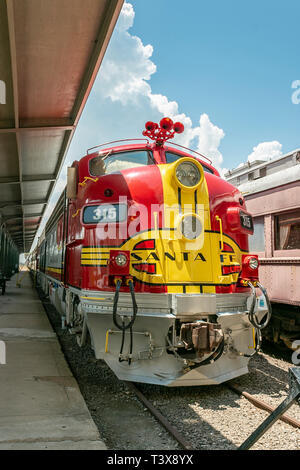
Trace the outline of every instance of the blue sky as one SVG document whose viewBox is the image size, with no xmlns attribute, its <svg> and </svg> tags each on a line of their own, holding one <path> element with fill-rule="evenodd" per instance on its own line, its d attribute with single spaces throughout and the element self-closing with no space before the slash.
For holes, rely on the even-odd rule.
<svg viewBox="0 0 300 470">
<path fill-rule="evenodd" d="M 123 71 L 120 75 L 128 82 L 136 75 L 140 81 L 150 86 L 152 95 L 161 95 L 178 104 L 178 114 L 184 114 L 191 119 L 193 127 L 198 127 L 200 115 L 207 114 L 211 123 L 223 131 L 224 136 L 215 142 L 224 159 L 215 158 L 213 147 L 212 157 L 219 166 L 231 168 L 246 160 L 253 148 L 262 142 L 279 142 L 282 147 L 276 146 L 284 153 L 299 147 L 300 107 L 292 103 L 292 81 L 300 79 L 298 27 L 300 2 L 293 0 L 283 2 L 265 0 L 248 3 L 235 0 L 221 0 L 206 2 L 198 0 L 179 1 L 155 0 L 133 0 L 127 3 L 127 15 L 123 12 L 110 44 L 103 64 L 78 128 L 71 150 L 82 149 L 81 144 L 86 141 L 88 146 L 112 138 L 139 137 L 144 121 L 161 117 L 149 105 L 140 87 L 133 91 L 130 98 L 126 99 L 126 85 L 122 93 L 112 98 L 113 94 L 107 91 L 109 79 L 117 82 L 115 74 L 107 74 L 107 63 L 113 59 L 116 67 L 132 69 L 131 77 Z M 143 46 L 150 49 L 148 60 L 142 55 L 137 54 L 137 45 L 134 41 L 122 40 L 125 35 L 139 38 Z M 202 151 L 210 151 L 213 146 L 204 144 Z M 195 140 L 189 139 L 189 143 L 195 148 Z M 124 22 L 124 15 L 127 20 L 126 26 L 120 27 Z M 116 121 L 117 131 L 111 128 Z M 102 75 L 109 75 L 108 81 Z M 130 116 L 130 125 L 126 122 Z M 201 143 L 196 143 L 201 150 Z M 153 71 L 149 63 L 153 63 Z"/>
<path fill-rule="evenodd" d="M 154 0 L 150 2 L 137 0 L 132 1 L 135 11 L 135 20 L 131 33 L 141 37 L 144 43 L 152 43 L 154 50 L 152 58 L 157 67 L 157 71 L 151 79 L 151 86 L 154 93 L 163 93 L 180 104 L 180 108 L 196 122 L 200 113 L 206 112 L 215 124 L 223 129 L 226 135 L 222 140 L 220 147 L 226 167 L 232 167 L 245 160 L 254 146 L 261 142 L 277 140 L 281 143 L 284 153 L 299 147 L 300 107 L 295 106 L 291 100 L 291 83 L 300 77 L 299 46 L 300 1 L 256 0 L 249 2 L 237 0 L 218 0 L 206 2 L 197 0 L 190 0 L 183 3 L 179 0 L 167 1 Z"/>
<path fill-rule="evenodd" d="M 292 83 L 300 78 L 299 53 L 299 30 L 300 2 L 295 0 L 277 1 L 264 0 L 247 2 L 238 0 L 218 0 L 206 2 L 199 0 L 150 0 L 133 0 L 125 3 L 96 80 L 70 147 L 64 167 L 46 214 L 50 213 L 59 194 L 65 183 L 66 167 L 69 163 L 84 156 L 87 148 L 112 140 L 133 137 L 142 137 L 141 132 L 147 120 L 159 121 L 164 115 L 185 123 L 186 132 L 176 138 L 177 142 L 198 150 L 210 157 L 219 170 L 230 169 L 249 159 L 276 157 L 299 147 L 300 107 L 292 102 Z"/>
</svg>

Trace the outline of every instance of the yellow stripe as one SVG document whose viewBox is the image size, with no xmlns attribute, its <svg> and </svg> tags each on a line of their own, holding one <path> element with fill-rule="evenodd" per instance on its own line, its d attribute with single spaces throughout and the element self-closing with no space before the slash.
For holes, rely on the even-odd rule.
<svg viewBox="0 0 300 470">
<path fill-rule="evenodd" d="M 51 272 L 54 272 L 60 274 L 61 274 L 62 270 L 61 268 L 56 268 L 46 267 L 46 271 L 47 270 Z"/>
<path fill-rule="evenodd" d="M 94 247 L 96 248 L 83 247 L 82 249 L 82 253 L 102 253 L 104 249 L 105 250 L 107 255 L 109 255 L 109 252 L 107 252 L 107 248 L 103 247 L 98 247 L 100 248 Z"/>
<path fill-rule="evenodd" d="M 107 263 L 100 262 L 104 260 L 95 260 L 91 259 L 93 260 L 81 260 L 81 265 L 90 265 L 105 266 L 105 267 L 109 264 L 106 262 Z"/>
<path fill-rule="evenodd" d="M 106 256 L 100 253 L 98 254 L 82 254 L 81 256 L 81 260 L 93 259 L 104 260 L 108 260 L 109 258 L 109 256 L 105 257 Z"/>
<path fill-rule="evenodd" d="M 94 300 L 106 300 L 106 298 L 96 297 L 81 296 L 81 299 Z"/>
</svg>

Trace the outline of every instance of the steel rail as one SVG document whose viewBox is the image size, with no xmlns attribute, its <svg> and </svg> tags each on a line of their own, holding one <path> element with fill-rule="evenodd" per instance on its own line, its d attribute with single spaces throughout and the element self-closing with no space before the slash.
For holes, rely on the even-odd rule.
<svg viewBox="0 0 300 470">
<path fill-rule="evenodd" d="M 177 441 L 185 450 L 193 450 L 192 445 L 184 439 L 165 417 L 161 414 L 143 394 L 137 387 L 136 385 L 131 382 L 124 382 L 127 386 L 137 397 L 146 407 L 150 412 L 163 426 Z"/>
<path fill-rule="evenodd" d="M 259 399 L 245 391 L 242 390 L 236 386 L 231 384 L 226 384 L 227 389 L 228 388 L 240 396 L 243 396 L 255 406 L 270 413 L 274 412 L 276 408 L 269 405 L 263 401 Z M 285 414 L 285 415 L 280 416 L 279 420 L 280 419 L 284 422 L 296 428 L 300 428 L 300 422 L 296 420 L 290 416 Z"/>
</svg>

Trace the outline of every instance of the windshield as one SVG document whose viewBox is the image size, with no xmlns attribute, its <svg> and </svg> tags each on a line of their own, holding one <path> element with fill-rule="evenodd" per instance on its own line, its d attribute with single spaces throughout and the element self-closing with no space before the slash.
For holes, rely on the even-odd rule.
<svg viewBox="0 0 300 470">
<path fill-rule="evenodd" d="M 176 161 L 180 158 L 184 158 L 183 156 L 172 152 L 165 152 L 166 163 L 172 163 Z M 202 167 L 205 172 L 210 172 L 208 173 L 214 174 L 214 173 L 210 168 L 206 166 L 201 162 Z M 192 158 L 194 158 L 193 156 Z"/>
<path fill-rule="evenodd" d="M 89 170 L 91 175 L 95 176 L 99 176 L 114 173 L 123 170 L 137 167 L 150 165 L 155 163 L 151 152 L 146 150 L 138 150 L 136 151 L 132 151 L 116 153 L 98 156 L 90 160 L 89 165 Z"/>
</svg>

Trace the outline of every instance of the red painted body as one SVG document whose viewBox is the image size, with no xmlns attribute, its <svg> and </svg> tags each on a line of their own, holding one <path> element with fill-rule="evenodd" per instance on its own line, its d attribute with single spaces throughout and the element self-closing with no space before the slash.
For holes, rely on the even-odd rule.
<svg viewBox="0 0 300 470">
<path fill-rule="evenodd" d="M 194 157 L 189 153 L 170 146 L 159 146 L 147 143 L 113 147 L 113 152 L 139 150 L 151 150 L 156 164 L 123 170 L 118 173 L 103 175 L 97 179 L 89 172 L 89 161 L 99 155 L 99 151 L 87 155 L 80 160 L 73 163 L 78 172 L 78 187 L 77 198 L 69 200 L 67 212 L 57 219 L 56 246 L 62 246 L 65 238 L 65 245 L 64 264 L 60 267 L 46 267 L 45 272 L 53 278 L 79 289 L 108 291 L 116 289 L 113 280 L 109 273 L 109 266 L 82 266 L 81 257 L 83 247 L 107 247 L 107 253 L 112 248 L 120 247 L 128 238 L 127 228 L 133 218 L 117 224 L 117 237 L 100 241 L 96 235 L 97 225 L 85 225 L 83 221 L 83 210 L 88 205 L 99 205 L 103 203 L 109 204 L 118 203 L 120 196 L 127 198 L 129 206 L 143 204 L 147 209 L 147 217 L 140 217 L 140 223 L 136 227 L 136 232 L 142 232 L 150 228 L 154 228 L 154 223 L 150 208 L 154 203 L 161 207 L 164 202 L 163 187 L 161 174 L 157 165 L 166 163 L 165 152 L 169 151 L 183 157 Z M 248 236 L 250 232 L 239 227 L 237 223 L 239 210 L 246 212 L 245 203 L 239 191 L 220 177 L 216 169 L 204 160 L 196 158 L 207 170 L 204 174 L 208 188 L 211 224 L 211 231 L 220 233 L 220 222 L 216 220 L 216 215 L 221 219 L 223 232 L 233 240 L 244 254 L 248 252 Z M 135 285 L 136 292 L 148 292 L 159 293 L 166 292 L 166 288 L 163 284 L 157 285 L 149 285 L 136 280 Z M 220 285 L 216 287 L 216 293 L 244 292 L 245 288 L 233 283 L 229 285 Z M 158 218 L 158 227 L 163 229 L 163 208 Z M 150 263 L 150 267 L 143 266 L 140 270 L 149 270 L 154 269 Z M 101 150 L 101 154 L 109 152 L 110 148 Z M 127 285 L 122 285 L 121 290 L 128 290 Z"/>
</svg>

